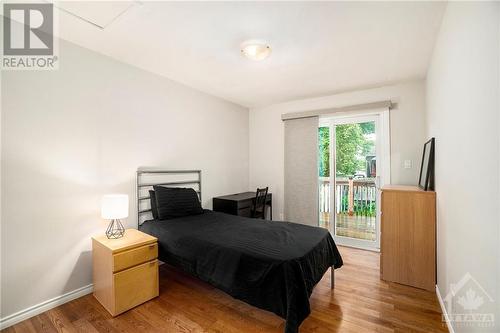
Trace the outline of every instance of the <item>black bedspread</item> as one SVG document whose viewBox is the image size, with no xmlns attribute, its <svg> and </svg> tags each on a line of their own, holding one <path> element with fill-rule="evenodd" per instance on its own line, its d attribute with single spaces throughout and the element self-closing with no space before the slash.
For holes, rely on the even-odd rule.
<svg viewBox="0 0 500 333">
<path fill-rule="evenodd" d="M 286 320 L 285 333 L 297 333 L 299 326 L 310 313 L 309 297 L 313 289 L 330 266 L 341 267 L 343 263 L 337 248 L 329 232 L 325 229 L 293 223 L 251 219 L 205 210 L 204 214 L 161 221 L 157 220 L 145 221 L 139 229 L 158 238 L 160 260 L 177 267 L 209 283 L 231 295 L 252 305 L 273 312 Z"/>
</svg>

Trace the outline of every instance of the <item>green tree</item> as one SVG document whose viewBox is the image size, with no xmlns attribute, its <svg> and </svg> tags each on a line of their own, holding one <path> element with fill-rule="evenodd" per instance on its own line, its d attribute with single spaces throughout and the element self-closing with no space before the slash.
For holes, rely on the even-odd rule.
<svg viewBox="0 0 500 333">
<path fill-rule="evenodd" d="M 375 122 L 372 121 L 370 122 L 361 123 L 359 124 L 363 133 L 363 134 L 367 135 L 370 134 L 374 134 L 375 132 Z"/>
<path fill-rule="evenodd" d="M 347 176 L 353 176 L 357 170 L 364 168 L 364 163 L 359 158 L 363 151 L 363 146 L 366 140 L 361 127 L 359 124 L 347 124 L 336 126 L 336 170 L 338 175 Z"/>
<path fill-rule="evenodd" d="M 364 170 L 366 166 L 365 156 L 373 154 L 374 150 L 374 141 L 369 138 L 375 132 L 375 126 L 374 122 L 365 122 L 367 123 L 338 125 L 335 127 L 336 137 L 336 161 L 337 175 L 346 176 L 353 176 L 359 170 Z M 330 138 L 329 127 L 320 127 L 318 131 L 319 155 L 319 177 L 330 177 Z"/>
<path fill-rule="evenodd" d="M 329 142 L 330 144 L 329 131 L 329 127 L 320 127 L 318 132 L 319 152 L 319 177 L 329 177 L 330 175 L 329 161 L 330 155 L 330 150 Z"/>
</svg>

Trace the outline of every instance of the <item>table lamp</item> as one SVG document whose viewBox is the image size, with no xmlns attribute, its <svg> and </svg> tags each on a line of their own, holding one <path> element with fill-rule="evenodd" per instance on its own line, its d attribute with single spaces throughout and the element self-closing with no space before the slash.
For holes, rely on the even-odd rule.
<svg viewBox="0 0 500 333">
<path fill-rule="evenodd" d="M 115 239 L 123 237 L 125 230 L 120 220 L 121 219 L 128 217 L 129 204 L 129 200 L 128 195 L 122 194 L 113 194 L 109 195 L 103 195 L 101 203 L 101 215 L 103 219 L 107 219 L 112 220 L 108 226 L 106 231 L 106 235 L 108 239 Z"/>
</svg>

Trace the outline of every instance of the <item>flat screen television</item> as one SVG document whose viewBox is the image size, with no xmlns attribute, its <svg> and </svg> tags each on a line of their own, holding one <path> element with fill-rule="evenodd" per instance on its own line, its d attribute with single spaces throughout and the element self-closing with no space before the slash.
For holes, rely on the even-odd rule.
<svg viewBox="0 0 500 333">
<path fill-rule="evenodd" d="M 418 185 L 421 188 L 426 191 L 430 190 L 434 190 L 434 165 L 435 143 L 435 138 L 432 138 L 424 144 L 423 154 L 420 171 Z"/>
</svg>

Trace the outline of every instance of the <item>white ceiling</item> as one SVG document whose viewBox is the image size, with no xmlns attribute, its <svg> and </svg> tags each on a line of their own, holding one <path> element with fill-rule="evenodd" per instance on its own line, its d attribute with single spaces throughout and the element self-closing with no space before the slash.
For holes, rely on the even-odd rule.
<svg viewBox="0 0 500 333">
<path fill-rule="evenodd" d="M 102 1 L 98 2 L 80 1 L 56 1 L 48 0 L 51 2 L 62 11 L 88 22 L 102 29 L 104 29 L 120 16 L 137 3 L 132 1 Z"/>
<path fill-rule="evenodd" d="M 61 10 L 59 17 L 59 34 L 62 38 L 130 64 L 164 76 L 211 94 L 245 106 L 258 106 L 302 98 L 330 94 L 336 92 L 425 76 L 445 4 L 437 2 L 146 2 L 91 2 L 70 5 L 73 15 Z M 239 46 L 242 41 L 255 38 L 267 40 L 272 48 L 272 56 L 261 62 L 253 62 L 241 56 Z M 90 20 L 95 16 L 106 28 L 102 29 L 76 17 L 83 16 Z"/>
</svg>

